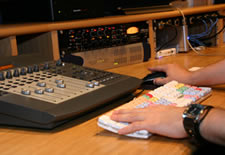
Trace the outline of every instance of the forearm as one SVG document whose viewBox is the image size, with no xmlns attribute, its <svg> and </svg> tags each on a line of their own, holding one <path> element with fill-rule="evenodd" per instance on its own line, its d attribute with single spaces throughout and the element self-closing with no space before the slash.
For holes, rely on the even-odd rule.
<svg viewBox="0 0 225 155">
<path fill-rule="evenodd" d="M 200 126 L 200 132 L 203 137 L 207 140 L 214 143 L 224 145 L 225 147 L 225 127 L 224 129 L 225 123 L 225 111 L 220 109 L 214 108 L 213 108 L 206 117 L 203 121 Z"/>
<path fill-rule="evenodd" d="M 224 60 L 212 65 L 211 65 L 193 73 L 190 78 L 190 83 L 194 85 L 203 85 L 207 86 L 219 84 L 225 84 L 225 60 Z"/>
</svg>

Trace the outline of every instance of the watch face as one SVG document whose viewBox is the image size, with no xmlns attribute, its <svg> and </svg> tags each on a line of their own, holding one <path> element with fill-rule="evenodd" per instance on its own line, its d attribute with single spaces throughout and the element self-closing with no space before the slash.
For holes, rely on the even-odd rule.
<svg viewBox="0 0 225 155">
<path fill-rule="evenodd" d="M 200 107 L 199 109 L 199 107 L 195 107 L 193 106 L 189 108 L 188 113 L 192 115 L 193 115 L 197 116 L 195 115 L 199 114 Z"/>
<path fill-rule="evenodd" d="M 193 104 L 189 105 L 187 109 L 184 111 L 183 116 L 183 124 L 185 129 L 188 134 L 192 137 L 196 135 L 196 124 L 200 123 L 199 122 L 199 119 L 202 111 L 205 107 L 205 106 L 198 104 Z"/>
</svg>

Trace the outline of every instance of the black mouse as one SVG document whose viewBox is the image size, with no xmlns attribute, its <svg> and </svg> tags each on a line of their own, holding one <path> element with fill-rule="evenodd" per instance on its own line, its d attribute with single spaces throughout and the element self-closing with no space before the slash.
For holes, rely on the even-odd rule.
<svg viewBox="0 0 225 155">
<path fill-rule="evenodd" d="M 149 90 L 154 89 L 160 86 L 161 85 L 154 85 L 153 80 L 156 78 L 162 77 L 163 78 L 167 76 L 165 72 L 155 72 L 148 74 L 142 79 L 143 81 L 141 87 L 144 89 L 151 89 Z"/>
</svg>

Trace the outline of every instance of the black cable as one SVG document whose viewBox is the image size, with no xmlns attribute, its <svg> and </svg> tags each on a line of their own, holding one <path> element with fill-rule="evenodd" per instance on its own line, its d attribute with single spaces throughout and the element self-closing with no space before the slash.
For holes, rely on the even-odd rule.
<svg viewBox="0 0 225 155">
<path fill-rule="evenodd" d="M 175 32 L 175 34 L 173 38 L 172 38 L 168 41 L 162 45 L 161 46 L 159 49 L 158 48 L 156 52 L 160 51 L 163 47 L 167 47 L 169 44 L 171 42 L 177 38 L 177 34 L 178 34 L 176 26 L 168 24 L 166 24 L 166 26 L 170 26 L 170 27 L 174 28 Z"/>
<path fill-rule="evenodd" d="M 217 17 L 218 18 L 225 18 L 225 16 L 219 14 Z"/>
</svg>

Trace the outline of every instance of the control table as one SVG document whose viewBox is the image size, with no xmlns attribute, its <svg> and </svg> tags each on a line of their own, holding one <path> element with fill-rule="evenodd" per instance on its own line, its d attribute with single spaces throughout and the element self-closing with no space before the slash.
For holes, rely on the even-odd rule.
<svg viewBox="0 0 225 155">
<path fill-rule="evenodd" d="M 2 155 L 17 154 L 17 155 L 36 154 L 52 154 L 56 155 L 67 154 L 88 154 L 86 155 L 94 154 L 98 155 L 133 154 L 177 154 L 175 155 L 184 154 L 190 154 L 196 151 L 196 146 L 192 145 L 187 139 L 180 140 L 172 139 L 155 135 L 152 136 L 148 139 L 137 139 L 115 134 L 105 130 L 97 126 L 97 118 L 104 112 L 109 111 L 110 107 L 104 107 L 96 111 L 65 124 L 52 130 L 26 129 L 27 128 L 7 127 L 1 126 L 0 131 L 1 138 L 0 141 L 1 144 L 0 151 Z M 147 62 L 113 69 L 109 70 L 115 73 L 119 73 L 142 78 L 148 73 L 147 67 L 152 66 L 169 63 L 177 63 L 187 68 L 196 67 L 204 67 L 208 65 L 219 61 L 225 58 L 224 52 L 225 48 L 219 48 L 217 49 L 208 49 L 206 54 L 212 54 L 212 56 L 200 56 L 193 52 L 181 54 Z M 221 107 L 225 108 L 225 86 L 220 86 L 212 87 L 212 95 L 206 100 L 201 103 L 211 105 L 217 107 Z"/>
</svg>

